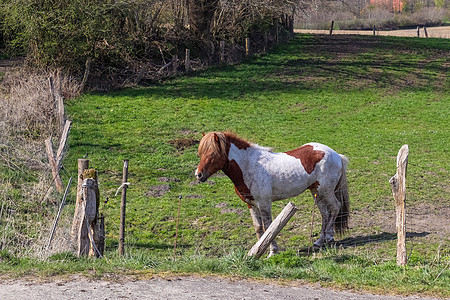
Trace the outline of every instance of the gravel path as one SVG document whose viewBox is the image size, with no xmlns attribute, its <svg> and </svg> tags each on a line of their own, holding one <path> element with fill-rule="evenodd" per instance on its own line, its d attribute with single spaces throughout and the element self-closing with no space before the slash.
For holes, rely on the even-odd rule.
<svg viewBox="0 0 450 300">
<path fill-rule="evenodd" d="M 106 280 L 90 280 L 79 276 L 75 276 L 68 279 L 60 279 L 42 283 L 21 280 L 5 281 L 0 282 L 0 300 L 21 299 L 43 299 L 47 300 L 56 299 L 173 299 L 181 300 L 188 299 L 256 299 L 260 300 L 281 299 L 344 299 L 348 300 L 363 299 L 373 300 L 428 299 L 433 298 L 422 298 L 417 296 L 405 297 L 367 294 L 333 290 L 305 284 L 298 282 L 281 285 L 264 283 L 255 281 L 223 279 L 215 277 L 175 276 L 163 278 L 159 277 L 143 280 L 130 278 L 110 281 Z"/>
</svg>

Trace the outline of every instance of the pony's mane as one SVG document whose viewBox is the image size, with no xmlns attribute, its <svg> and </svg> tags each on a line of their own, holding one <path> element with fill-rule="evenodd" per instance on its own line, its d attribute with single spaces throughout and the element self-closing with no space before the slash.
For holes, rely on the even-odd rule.
<svg viewBox="0 0 450 300">
<path fill-rule="evenodd" d="M 207 153 L 213 156 L 223 156 L 227 151 L 229 143 L 228 139 L 224 132 L 208 132 L 200 141 L 198 150 L 198 154 L 201 158 L 203 154 Z"/>
<path fill-rule="evenodd" d="M 246 149 L 252 147 L 271 152 L 273 150 L 272 148 L 260 146 L 256 144 L 252 144 L 246 140 L 243 139 L 237 136 L 237 134 L 231 131 L 227 131 L 223 132 L 209 132 L 201 139 L 198 150 L 198 154 L 200 157 L 207 152 L 210 155 L 222 157 L 221 156 L 227 155 L 231 143 L 232 143 L 241 149 Z"/>
</svg>

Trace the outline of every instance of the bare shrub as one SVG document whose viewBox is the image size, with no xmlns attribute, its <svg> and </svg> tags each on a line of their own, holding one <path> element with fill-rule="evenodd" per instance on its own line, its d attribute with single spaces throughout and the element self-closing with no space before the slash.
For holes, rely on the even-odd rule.
<svg viewBox="0 0 450 300">
<path fill-rule="evenodd" d="M 414 13 L 411 15 L 411 19 L 412 23 L 414 23 L 418 25 L 440 25 L 445 18 L 446 18 L 449 13 L 447 9 L 440 8 L 434 7 L 425 7 L 419 11 Z"/>
<path fill-rule="evenodd" d="M 3 177 L 0 183 L 0 226 L 2 230 L 0 237 L 0 249 L 7 249 L 16 253 L 30 253 L 42 248 L 44 243 L 42 233 L 48 231 L 60 201 L 59 196 L 51 190 L 52 178 L 45 149 L 44 140 L 49 137 L 59 138 L 59 125 L 57 125 L 57 110 L 49 86 L 49 76 L 53 77 L 56 90 L 64 95 L 71 96 L 76 95 L 79 88 L 76 81 L 57 72 L 28 72 L 23 69 L 16 69 L 7 72 L 0 84 L 0 101 L 2 109 L 0 111 L 0 171 Z"/>
</svg>

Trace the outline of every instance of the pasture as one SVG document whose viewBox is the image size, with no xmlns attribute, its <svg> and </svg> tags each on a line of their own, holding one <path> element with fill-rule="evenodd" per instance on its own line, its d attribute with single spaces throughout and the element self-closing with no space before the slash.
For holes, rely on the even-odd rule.
<svg viewBox="0 0 450 300">
<path fill-rule="evenodd" d="M 49 259 L 53 262 L 52 272 L 78 272 L 87 268 L 97 274 L 116 271 L 217 273 L 244 277 L 301 279 L 339 287 L 401 293 L 420 293 L 449 296 L 450 278 L 450 251 L 449 142 L 450 80 L 448 76 L 450 49 L 449 40 L 360 36 L 325 36 L 297 35 L 289 44 L 273 49 L 272 53 L 255 56 L 240 65 L 216 68 L 146 86 L 107 93 L 91 93 L 67 102 L 68 113 L 73 125 L 69 140 L 70 151 L 64 162 L 64 177 L 76 176 L 76 160 L 87 154 L 92 166 L 98 170 L 101 197 L 110 201 L 101 204 L 100 211 L 106 216 L 107 252 L 108 262 L 78 260 L 67 254 L 56 254 Z M 277 243 L 284 253 L 266 260 L 257 261 L 244 257 L 256 240 L 247 205 L 236 196 L 231 182 L 222 172 L 199 185 L 193 173 L 198 165 L 197 148 L 203 132 L 229 130 L 250 141 L 282 153 L 313 141 L 326 144 L 349 158 L 348 177 L 351 208 L 350 229 L 337 248 L 327 249 L 307 255 L 313 201 L 309 191 L 293 199 L 273 203 L 273 216 L 277 215 L 288 201 L 294 202 L 300 209 L 278 236 Z M 394 206 L 389 180 L 395 172 L 396 154 L 403 144 L 409 144 L 410 152 L 407 180 L 407 242 L 409 262 L 405 268 L 395 266 L 396 244 Z M 126 228 L 126 255 L 122 260 L 115 255 L 118 237 L 120 197 L 113 197 L 121 182 L 122 159 L 130 159 Z M 179 195 L 182 199 L 176 260 L 172 259 Z M 320 217 L 316 208 L 313 235 L 320 233 Z M 34 270 L 41 270 L 40 263 L 31 264 Z"/>
</svg>

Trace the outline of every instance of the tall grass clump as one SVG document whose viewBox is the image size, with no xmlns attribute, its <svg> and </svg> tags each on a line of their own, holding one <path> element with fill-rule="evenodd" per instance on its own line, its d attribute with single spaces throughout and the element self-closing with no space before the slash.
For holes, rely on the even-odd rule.
<svg viewBox="0 0 450 300">
<path fill-rule="evenodd" d="M 56 145 L 60 136 L 57 119 L 57 110 L 49 86 L 49 77 L 53 76 L 56 89 L 64 96 L 68 97 L 75 96 L 79 85 L 68 77 L 56 72 L 29 72 L 17 69 L 8 71 L 0 83 L 0 101 L 2 108 L 0 112 L 0 225 L 2 229 L 0 237 L 0 250 L 6 249 L 15 253 L 31 253 L 39 255 L 48 230 L 51 225 L 60 197 L 52 189 L 52 178 L 45 149 L 44 140 L 51 137 Z M 60 239 L 59 232 L 56 239 Z"/>
</svg>

